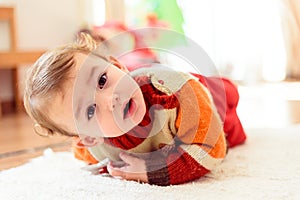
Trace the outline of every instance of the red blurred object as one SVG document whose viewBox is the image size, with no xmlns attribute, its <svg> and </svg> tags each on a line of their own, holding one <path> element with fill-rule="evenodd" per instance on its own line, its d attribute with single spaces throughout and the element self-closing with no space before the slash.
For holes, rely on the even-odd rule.
<svg viewBox="0 0 300 200">
<path fill-rule="evenodd" d="M 156 63 L 158 62 L 156 54 L 150 49 L 146 47 L 145 42 L 145 38 L 136 31 L 127 27 L 123 23 L 117 22 L 107 22 L 101 26 L 95 26 L 91 32 L 91 34 L 94 38 L 100 42 L 108 41 L 108 45 L 111 45 L 112 52 L 118 56 L 117 58 L 123 64 L 131 71 L 140 67 L 144 67 L 151 66 L 152 63 Z M 109 44 L 114 42 L 114 40 L 108 40 L 121 33 L 124 33 L 124 37 L 131 37 L 127 40 L 119 42 L 115 44 Z M 130 46 L 128 52 L 128 45 L 131 45 L 131 44 L 127 42 L 131 40 L 133 41 L 131 48 Z M 120 42 L 126 47 L 122 53 L 122 46 L 120 46 Z M 126 32 L 126 36 L 124 32 Z"/>
</svg>

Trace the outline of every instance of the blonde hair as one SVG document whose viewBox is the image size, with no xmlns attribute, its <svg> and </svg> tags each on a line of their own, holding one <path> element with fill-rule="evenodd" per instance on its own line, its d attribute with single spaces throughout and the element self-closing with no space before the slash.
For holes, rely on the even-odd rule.
<svg viewBox="0 0 300 200">
<path fill-rule="evenodd" d="M 95 40 L 93 40 L 91 36 L 85 33 L 78 34 L 77 40 L 73 43 L 65 45 L 49 51 L 42 55 L 29 70 L 25 84 L 24 99 L 24 104 L 27 114 L 33 119 L 35 123 L 34 129 L 37 134 L 44 136 L 53 135 L 57 133 L 68 136 L 75 136 L 75 133 L 70 133 L 57 125 L 47 116 L 47 107 L 51 102 L 52 99 L 60 92 L 62 92 L 63 85 L 68 78 L 70 70 L 76 65 L 75 54 L 80 53 L 88 54 L 93 52 L 97 48 L 97 44 Z"/>
</svg>

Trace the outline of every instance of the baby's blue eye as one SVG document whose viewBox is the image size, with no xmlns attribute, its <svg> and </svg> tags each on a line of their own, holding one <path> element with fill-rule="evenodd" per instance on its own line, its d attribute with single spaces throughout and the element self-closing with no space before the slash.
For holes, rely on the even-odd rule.
<svg viewBox="0 0 300 200">
<path fill-rule="evenodd" d="M 107 76 L 105 72 L 104 74 L 101 75 L 98 81 L 98 86 L 100 89 L 104 89 L 103 88 L 107 80 Z"/>
<path fill-rule="evenodd" d="M 89 121 L 94 115 L 96 108 L 96 104 L 92 104 L 94 105 L 89 106 L 87 110 L 87 117 Z"/>
</svg>

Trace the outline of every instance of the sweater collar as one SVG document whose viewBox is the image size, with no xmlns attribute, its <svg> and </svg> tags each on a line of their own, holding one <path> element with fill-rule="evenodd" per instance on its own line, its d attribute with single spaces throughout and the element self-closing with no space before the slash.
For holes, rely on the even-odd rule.
<svg viewBox="0 0 300 200">
<path fill-rule="evenodd" d="M 134 79 L 139 85 L 143 95 L 146 108 L 146 112 L 144 117 L 142 121 L 138 125 L 128 132 L 120 136 L 111 138 L 105 138 L 105 143 L 122 149 L 127 150 L 131 149 L 137 146 L 143 142 L 149 135 L 151 131 L 153 123 L 154 110 L 157 109 L 167 109 L 172 108 L 180 106 L 179 105 L 176 94 L 171 95 L 167 95 L 154 87 L 150 80 L 147 76 L 134 77 Z M 154 107 L 154 109 L 149 108 Z"/>
</svg>

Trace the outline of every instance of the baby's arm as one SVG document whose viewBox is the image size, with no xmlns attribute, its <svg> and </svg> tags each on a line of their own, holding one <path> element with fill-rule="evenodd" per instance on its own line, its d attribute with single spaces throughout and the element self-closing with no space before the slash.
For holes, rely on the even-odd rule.
<svg viewBox="0 0 300 200">
<path fill-rule="evenodd" d="M 152 160 L 162 160 L 157 164 L 161 166 L 152 166 L 152 161 L 146 162 L 148 174 L 148 182 L 160 185 L 178 184 L 187 182 L 199 178 L 207 173 L 222 161 L 226 154 L 226 142 L 222 122 L 216 109 L 211 96 L 207 89 L 196 80 L 190 80 L 183 85 L 177 95 L 180 105 L 177 118 L 175 124 L 177 131 L 175 138 L 175 147 L 169 151 L 165 159 L 158 159 L 159 155 L 155 156 Z"/>
<path fill-rule="evenodd" d="M 178 131 L 175 137 L 175 142 L 173 146 L 165 146 L 159 151 L 149 153 L 151 158 L 144 160 L 127 155 L 126 159 L 128 164 L 126 168 L 109 168 L 110 173 L 116 176 L 120 176 L 125 179 L 136 180 L 140 180 L 151 184 L 164 185 L 178 184 L 187 182 L 199 178 L 207 173 L 222 161 L 226 153 L 226 141 L 221 120 L 213 104 L 211 97 L 205 88 L 198 82 L 194 80 L 190 80 L 183 86 L 178 94 L 178 98 L 180 102 L 180 106 L 176 122 L 176 127 Z M 147 179 L 144 177 L 147 173 Z"/>
<path fill-rule="evenodd" d="M 203 176 L 220 163 L 226 155 L 226 141 L 222 122 L 216 109 L 211 96 L 207 89 L 196 80 L 190 80 L 182 86 L 177 96 L 180 106 L 175 124 L 178 131 L 175 137 L 175 147 L 167 155 L 164 163 L 159 162 L 160 168 L 151 166 L 151 161 L 147 163 L 148 179 L 149 183 L 162 184 L 177 184 L 187 182 Z M 163 180 L 166 182 L 159 182 Z M 158 160 L 156 157 L 154 160 Z"/>
<path fill-rule="evenodd" d="M 216 166 L 222 161 L 223 156 L 221 156 L 224 149 L 223 140 L 221 136 L 220 136 L 214 149 L 207 146 L 196 144 L 182 144 L 173 148 L 165 155 L 161 152 L 152 152 L 149 159 L 144 160 L 122 152 L 119 157 L 127 164 L 121 167 L 115 166 L 111 163 L 107 167 L 109 174 L 115 177 L 119 177 L 128 180 L 132 180 L 165 186 L 175 184 L 179 184 L 194 180 L 203 176 Z"/>
<path fill-rule="evenodd" d="M 114 177 L 119 177 L 123 179 L 129 180 L 133 180 L 135 181 L 148 183 L 148 179 L 147 175 L 146 164 L 145 160 L 132 156 L 123 152 L 118 156 L 126 163 L 126 164 L 122 166 L 115 166 L 114 163 L 110 162 L 107 167 L 107 169 L 110 175 Z"/>
<path fill-rule="evenodd" d="M 155 158 L 146 161 L 148 182 L 151 184 L 162 185 L 168 185 L 185 183 L 199 178 L 203 176 L 218 165 L 219 165 L 223 158 L 223 155 L 221 156 L 214 157 L 214 154 L 218 154 L 217 149 L 223 148 L 222 139 L 219 139 L 218 143 L 218 147 L 212 148 L 197 144 L 193 144 L 187 145 L 183 144 L 178 146 L 167 155 L 165 159 L 161 158 Z"/>
</svg>

